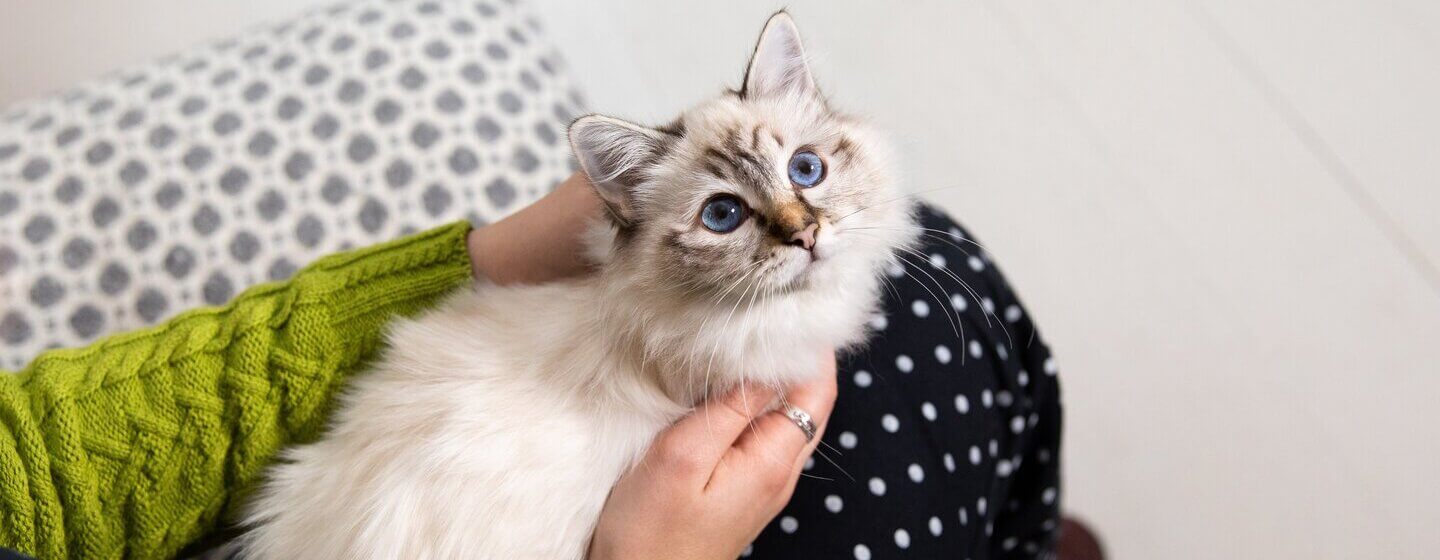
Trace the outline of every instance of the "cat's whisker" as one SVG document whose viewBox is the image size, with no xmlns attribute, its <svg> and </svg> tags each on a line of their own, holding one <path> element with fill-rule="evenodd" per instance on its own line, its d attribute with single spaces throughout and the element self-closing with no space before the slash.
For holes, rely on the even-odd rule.
<svg viewBox="0 0 1440 560">
<path fill-rule="evenodd" d="M 952 279 L 964 290 L 971 295 L 977 306 L 981 304 L 978 298 L 978 293 L 973 290 L 967 283 L 947 267 L 935 267 Z M 898 250 L 903 251 L 917 258 L 922 263 L 930 263 L 929 257 L 913 249 L 899 246 Z M 924 267 L 918 264 L 906 260 L 906 262 L 920 270 L 925 271 Z M 991 326 L 990 317 L 982 313 L 988 327 Z"/>
<path fill-rule="evenodd" d="M 955 242 L 960 241 L 968 243 L 985 252 L 993 254 L 988 248 L 967 237 L 938 229 L 921 227 L 917 229 L 926 237 L 953 247 L 967 256 L 972 256 L 970 251 Z M 901 228 L 877 226 L 861 226 L 859 227 L 847 227 L 842 231 L 873 230 L 907 233 L 911 230 Z"/>
<path fill-rule="evenodd" d="M 942 191 L 964 187 L 961 185 L 952 185 L 954 186 L 941 187 L 933 189 L 929 189 L 912 193 L 908 193 L 870 205 L 861 208 L 847 214 L 833 221 L 833 223 L 837 223 L 849 217 L 864 211 L 896 202 L 909 199 L 913 199 L 918 200 L 919 195 Z"/>
<path fill-rule="evenodd" d="M 945 302 L 931 289 L 921 281 L 902 267 L 901 271 L 913 280 L 931 295 L 931 296 L 942 309 L 949 309 Z M 961 334 L 959 325 L 952 317 L 950 313 L 946 313 L 945 316 L 950 323 L 953 331 L 957 338 L 963 343 L 963 335 Z M 896 258 L 901 258 L 898 254 Z"/>
<path fill-rule="evenodd" d="M 946 318 L 951 321 L 952 328 L 956 330 L 956 335 L 962 347 L 966 344 L 963 329 L 963 320 L 946 298 L 940 298 L 923 282 L 911 275 L 907 271 L 903 271 L 934 297 Z M 895 256 L 904 264 L 910 264 L 927 277 L 944 293 L 949 293 L 940 282 L 921 267 L 915 265 L 900 255 Z"/>
<path fill-rule="evenodd" d="M 819 455 L 843 474 L 847 478 L 852 482 L 858 482 L 855 477 L 842 467 L 834 460 L 827 455 L 817 447 L 814 453 Z M 827 444 L 822 440 L 820 444 L 825 447 L 830 449 L 838 455 L 840 452 Z"/>
<path fill-rule="evenodd" d="M 768 363 L 769 363 L 773 372 L 775 363 L 773 357 L 770 353 L 770 347 L 765 344 L 766 339 L 761 338 L 756 341 L 762 345 Z M 752 434 L 758 439 L 762 437 L 755 425 L 753 416 L 748 422 Z M 767 453 L 765 456 L 766 460 L 775 463 L 776 465 L 783 466 L 783 461 L 776 460 L 775 458 Z M 754 304 L 755 299 L 761 291 L 758 289 L 752 292 L 750 304 L 747 304 L 747 309 Z M 766 298 L 770 297 L 772 288 L 766 287 Z M 754 326 L 749 326 L 745 332 L 756 332 Z M 745 318 L 748 322 L 756 319 L 753 315 Z M 784 404 L 784 394 L 780 393 L 780 401 Z M 767 446 L 762 445 L 760 449 L 766 449 Z M 748 402 L 745 408 L 749 409 Z M 742 376 L 744 372 L 740 372 Z"/>
<path fill-rule="evenodd" d="M 1013 338 L 1002 320 L 991 310 L 986 308 L 978 294 L 970 285 L 946 267 L 939 267 L 939 269 L 960 285 L 967 292 L 980 308 L 982 316 L 985 320 L 988 327 L 998 325 L 1007 338 L 1007 342 L 1011 349 L 1015 349 Z M 901 247 L 900 250 L 909 252 L 924 262 L 928 262 L 924 255 L 912 249 Z M 913 263 L 912 266 L 921 267 Z M 993 317 L 994 323 L 990 322 Z"/>
<path fill-rule="evenodd" d="M 814 452 L 819 455 L 843 474 L 852 482 L 858 482 L 854 477 L 834 460 L 824 453 L 819 447 L 823 447 L 830 450 L 838 456 L 843 456 L 843 452 L 825 442 L 822 438 Z"/>
<path fill-rule="evenodd" d="M 905 195 L 862 207 L 844 215 L 832 221 L 832 224 L 837 225 L 846 219 L 862 212 L 898 201 L 910 199 L 914 198 L 913 195 Z"/>
<path fill-rule="evenodd" d="M 704 398 L 709 399 L 709 380 L 715 358 L 719 348 L 719 338 L 716 338 L 713 343 L 703 379 L 702 389 Z M 726 332 L 730 322 L 745 297 L 745 293 L 759 285 L 752 282 L 743 290 L 721 326 L 720 332 Z M 742 280 L 750 275 L 748 273 L 760 267 L 760 263 L 758 262 L 745 270 L 747 274 L 742 276 Z M 713 427 L 710 423 L 707 412 L 706 422 L 708 431 L 713 439 Z"/>
<path fill-rule="evenodd" d="M 711 295 L 706 307 L 709 308 L 723 306 L 725 298 L 737 287 L 748 278 L 747 274 L 751 270 L 742 268 L 736 270 L 721 277 L 719 281 L 724 282 L 729 281 L 725 288 L 718 292 Z M 703 332 L 710 322 L 715 316 L 707 314 L 699 330 Z"/>
<path fill-rule="evenodd" d="M 1008 345 L 1013 351 L 1015 348 L 1013 337 L 1004 323 L 994 311 L 987 309 L 978 293 L 964 280 L 947 267 L 937 267 L 949 278 L 953 280 L 970 298 L 981 310 L 981 314 L 987 326 L 999 325 L 1007 340 Z M 929 257 L 913 249 L 905 247 L 898 247 L 896 248 L 911 255 L 923 262 L 930 262 Z M 859 235 L 868 235 L 856 230 L 894 230 L 894 228 L 866 227 L 848 228 L 844 231 L 854 231 Z M 905 263 L 930 276 L 924 267 L 907 259 L 900 259 Z M 962 352 L 961 357 L 963 363 L 966 355 Z M 921 228 L 931 231 L 939 231 L 928 228 Z M 965 250 L 956 247 L 963 252 Z"/>
<path fill-rule="evenodd" d="M 957 338 L 963 342 L 963 325 L 960 325 L 958 311 L 954 315 L 956 321 L 952 321 L 952 329 L 957 330 Z M 936 286 L 944 293 L 949 293 L 942 284 L 922 268 L 917 266 L 916 269 L 923 273 L 932 280 Z M 929 289 L 926 285 L 917 278 L 904 271 L 902 266 L 902 271 L 924 289 L 933 297 L 937 297 L 935 293 Z M 944 310 L 950 310 L 954 307 L 949 305 L 944 302 L 937 301 L 937 304 Z M 903 263 L 908 264 L 915 265 L 898 254 L 894 256 Z M 919 254 L 903 247 L 897 247 L 900 249 L 910 251 L 914 254 Z M 863 228 L 850 228 L 845 231 L 851 231 L 854 229 L 865 229 Z M 861 232 L 855 232 L 860 235 L 869 235 Z M 888 283 L 884 275 L 880 278 Z M 900 297 L 897 291 L 896 296 L 898 302 Z M 948 320 L 951 316 L 948 312 L 946 316 Z M 958 330 L 954 328 L 958 325 Z"/>
<path fill-rule="evenodd" d="M 769 366 L 772 373 L 776 370 L 776 360 L 775 360 L 772 346 L 768 343 L 768 339 L 762 339 L 757 341 L 762 346 L 766 361 Z M 789 406 L 783 390 L 778 393 L 778 399 L 782 406 L 782 411 Z M 765 298 L 769 298 L 773 296 L 776 290 L 775 286 L 770 286 L 766 288 Z M 771 457 L 766 458 L 779 465 L 784 465 L 784 459 L 775 459 Z"/>
<path fill-rule="evenodd" d="M 692 294 L 697 291 L 709 288 L 716 282 L 713 282 L 698 278 L 682 280 L 682 286 L 686 288 L 686 294 Z M 743 268 L 730 271 L 724 274 L 719 278 L 719 282 L 725 282 L 738 277 L 742 277 L 749 271 Z M 723 293 L 718 297 L 723 298 Z M 713 303 L 719 303 L 718 300 Z"/>
<path fill-rule="evenodd" d="M 827 455 L 820 449 L 822 445 L 829 449 L 829 451 L 834 451 L 836 455 L 845 455 L 838 449 L 832 448 L 832 446 L 825 442 L 822 438 L 818 445 L 815 446 L 815 455 L 818 455 L 832 466 L 838 471 L 852 482 L 855 482 L 855 477 L 851 476 L 850 471 L 845 471 L 845 468 L 836 462 Z M 785 399 L 785 394 L 780 394 L 780 406 L 782 406 L 782 410 L 788 410 L 791 405 L 788 399 Z"/>
<path fill-rule="evenodd" d="M 948 300 L 943 301 L 928 285 L 907 271 L 902 266 L 901 271 L 929 294 L 934 299 L 949 322 L 962 348 L 965 344 L 963 325 L 963 321 L 954 306 L 949 304 Z M 914 267 L 929 278 L 941 292 L 948 294 L 948 290 L 941 283 L 922 268 L 904 258 L 904 255 L 896 254 L 895 258 L 902 263 Z M 961 352 L 961 362 L 963 366 L 965 354 Z M 855 232 L 860 235 L 871 235 L 863 232 Z M 900 298 L 897 292 L 897 303 Z M 885 280 L 885 276 L 881 275 L 882 280 Z"/>
<path fill-rule="evenodd" d="M 742 268 L 722 277 L 721 281 L 729 280 L 734 275 L 734 281 L 712 299 L 708 307 L 722 306 L 724 298 L 749 277 L 749 273 L 760 265 L 758 263 L 748 268 Z M 708 378 L 709 372 L 708 368 L 700 390 L 701 402 L 709 398 L 709 391 Z M 705 333 L 710 321 L 714 318 L 714 314 L 708 314 L 697 331 Z M 691 352 L 686 355 L 686 366 L 699 366 L 691 363 L 691 356 L 695 355 L 693 346 Z M 694 344 L 699 344 L 700 340 L 696 340 Z"/>
<path fill-rule="evenodd" d="M 993 310 L 986 310 L 984 302 L 974 288 L 948 268 L 941 268 L 948 275 L 967 292 L 972 301 L 981 308 L 981 317 L 985 318 L 985 327 L 991 327 L 993 318 L 1005 334 L 1005 339 L 1013 351 L 1015 347 L 1015 341 L 1005 324 Z M 956 249 L 968 256 L 973 256 L 969 251 L 946 238 L 956 239 L 974 245 L 985 253 L 992 253 L 989 249 L 980 243 L 954 232 L 948 232 L 930 227 L 920 227 L 920 232 L 927 238 L 934 239 Z M 869 227 L 848 227 L 848 230 L 858 230 L 871 229 L 904 231 L 893 227 L 884 227 L 873 226 Z M 930 261 L 927 257 L 911 249 L 899 248 L 905 250 L 923 261 Z M 1031 338 L 1035 336 L 1032 332 Z"/>
<path fill-rule="evenodd" d="M 987 253 L 992 253 L 989 249 L 977 241 L 953 231 L 946 231 L 933 228 L 920 227 L 919 230 L 926 232 L 932 232 L 943 237 L 932 237 L 936 240 L 947 241 L 943 238 L 948 237 L 956 241 L 963 241 L 972 245 Z M 951 242 L 950 244 L 968 255 L 968 252 Z"/>
<path fill-rule="evenodd" d="M 948 277 L 958 283 L 961 288 L 970 295 L 972 300 L 976 301 L 976 305 L 982 307 L 982 317 L 985 319 L 987 327 L 991 326 L 990 318 L 984 315 L 983 306 L 978 299 L 978 295 L 970 286 L 951 271 L 942 267 L 941 271 L 949 276 Z M 902 261 L 918 270 L 925 272 L 921 265 L 902 258 Z M 901 248 L 903 250 L 908 251 L 923 260 L 920 262 L 929 262 L 923 256 L 912 250 Z M 952 310 L 958 319 L 960 316 L 960 311 L 951 303 L 947 308 Z M 961 365 L 964 365 L 967 353 L 962 351 L 961 354 Z M 962 348 L 965 344 L 963 334 L 963 319 L 961 325 L 962 332 L 961 343 Z M 931 277 L 942 290 L 945 290 L 934 277 L 926 273 L 926 275 Z M 1008 339 L 1009 333 L 1005 332 Z M 1003 323 L 1001 326 L 1003 331 Z"/>
<path fill-rule="evenodd" d="M 745 287 L 740 294 L 731 310 L 723 323 L 719 332 L 727 332 L 730 322 L 741 303 L 745 301 L 747 291 L 751 294 L 750 303 L 746 304 L 748 308 L 753 305 L 755 297 L 759 292 L 760 286 L 759 282 L 752 282 Z M 708 399 L 709 379 L 719 347 L 720 338 L 716 337 L 712 346 L 704 377 L 704 390 Z M 763 261 L 758 261 L 746 270 L 749 274 L 763 266 Z M 741 379 L 742 400 L 748 401 L 743 392 L 744 371 L 736 373 Z M 713 428 L 710 424 L 707 415 L 707 428 L 713 440 Z M 752 279 L 754 275 L 749 275 Z M 753 421 L 751 426 L 753 430 Z"/>
<path fill-rule="evenodd" d="M 895 287 L 883 273 L 880 278 L 887 291 L 894 296 L 895 301 L 899 302 L 901 300 L 901 296 L 897 287 Z"/>
</svg>

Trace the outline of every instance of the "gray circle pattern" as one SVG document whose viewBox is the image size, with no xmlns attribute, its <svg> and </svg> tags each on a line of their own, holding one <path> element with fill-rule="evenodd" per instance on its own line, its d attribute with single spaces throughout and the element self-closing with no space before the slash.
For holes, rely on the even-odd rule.
<svg viewBox="0 0 1440 560">
<path fill-rule="evenodd" d="M 253 284 L 287 278 L 306 263 L 331 252 L 372 244 L 460 218 L 484 225 L 540 197 L 574 169 L 562 133 L 582 105 L 555 50 L 540 37 L 541 28 L 528 10 L 512 1 L 427 0 L 422 2 L 362 0 L 306 13 L 293 21 L 118 73 L 52 97 L 14 105 L 0 113 L 0 368 L 18 368 L 45 348 L 78 346 L 107 334 L 153 324 L 191 307 L 222 304 Z"/>
</svg>

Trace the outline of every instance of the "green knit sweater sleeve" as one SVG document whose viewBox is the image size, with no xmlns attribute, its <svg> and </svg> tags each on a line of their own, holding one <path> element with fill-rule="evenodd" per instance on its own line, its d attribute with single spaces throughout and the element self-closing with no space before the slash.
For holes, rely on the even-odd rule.
<svg viewBox="0 0 1440 560">
<path fill-rule="evenodd" d="M 337 390 L 380 345 L 387 320 L 422 310 L 472 277 L 465 241 L 469 225 L 457 223 L 382 245 L 329 256 L 309 266 L 288 281 L 252 287 L 226 306 L 189 311 L 153 328 L 113 336 L 84 348 L 47 351 L 18 373 L 0 372 L 0 545 L 43 558 L 169 558 L 192 541 L 216 529 L 237 507 L 281 445 L 317 438 Z"/>
</svg>

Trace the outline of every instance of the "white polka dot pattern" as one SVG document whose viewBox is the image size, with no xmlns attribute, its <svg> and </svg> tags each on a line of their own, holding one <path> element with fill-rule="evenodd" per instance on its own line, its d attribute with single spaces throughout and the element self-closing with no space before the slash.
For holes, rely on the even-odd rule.
<svg viewBox="0 0 1440 560">
<path fill-rule="evenodd" d="M 1026 373 L 1056 370 L 1042 341 L 991 259 L 970 244 L 964 232 L 935 213 L 921 209 L 929 235 L 922 251 L 901 262 L 904 269 L 887 271 L 893 285 L 882 311 L 871 319 L 875 337 L 865 349 L 842 360 L 837 404 L 818 453 L 827 457 L 801 478 L 789 505 L 754 543 L 754 558 L 1052 558 L 1059 505 L 1057 450 L 1059 431 L 1058 389 L 1052 373 L 1042 376 Z M 963 336 L 950 327 L 953 320 L 963 326 Z M 932 278 L 915 271 L 938 270 Z"/>
<path fill-rule="evenodd" d="M 895 545 L 901 549 L 908 549 L 910 545 L 910 534 L 904 529 L 897 529 L 894 534 Z"/>
</svg>

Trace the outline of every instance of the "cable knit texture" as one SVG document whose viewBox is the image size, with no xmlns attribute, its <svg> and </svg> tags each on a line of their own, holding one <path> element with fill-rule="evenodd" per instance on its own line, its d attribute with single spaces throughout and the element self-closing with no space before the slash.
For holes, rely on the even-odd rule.
<svg viewBox="0 0 1440 560">
<path fill-rule="evenodd" d="M 339 387 L 379 348 L 388 319 L 420 311 L 472 277 L 465 241 L 469 224 L 457 223 L 386 244 L 322 258 L 286 282 L 256 286 L 222 307 L 192 310 L 157 327 L 110 337 L 84 348 L 46 351 L 18 373 L 0 372 L 0 545 L 45 558 L 170 558 L 189 543 L 213 531 L 238 506 L 276 452 L 285 445 L 317 438 Z"/>
</svg>

